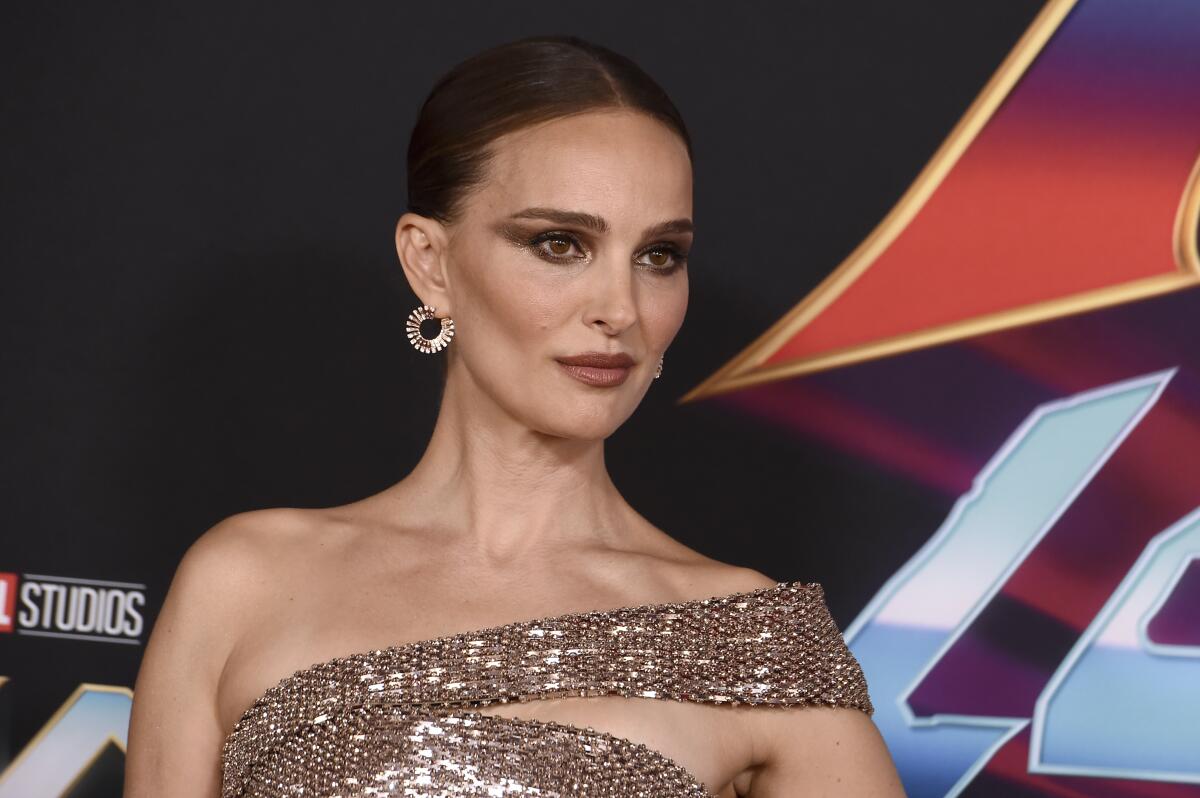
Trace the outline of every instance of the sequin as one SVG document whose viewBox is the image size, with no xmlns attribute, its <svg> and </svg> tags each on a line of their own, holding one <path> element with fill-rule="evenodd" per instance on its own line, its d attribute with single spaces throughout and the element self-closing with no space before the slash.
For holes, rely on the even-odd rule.
<svg viewBox="0 0 1200 798">
<path fill-rule="evenodd" d="M 567 614 L 475 630 L 332 659 L 295 672 L 267 691 L 247 709 L 223 744 L 221 798 L 416 796 L 430 798 L 471 797 L 715 798 L 698 778 L 677 762 L 641 743 L 590 728 L 470 711 L 490 704 L 565 697 L 611 695 L 735 705 L 848 706 L 873 714 L 865 677 L 828 610 L 820 582 L 782 582 L 772 587 L 705 599 Z"/>
</svg>

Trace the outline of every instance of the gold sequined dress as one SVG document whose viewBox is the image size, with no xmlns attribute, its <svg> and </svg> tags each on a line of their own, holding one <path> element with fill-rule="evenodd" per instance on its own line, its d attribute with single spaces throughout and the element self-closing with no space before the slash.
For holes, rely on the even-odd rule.
<svg viewBox="0 0 1200 798">
<path fill-rule="evenodd" d="M 776 586 L 711 598 L 569 614 L 502 625 L 336 658 L 293 673 L 268 690 L 245 712 L 225 741 L 222 754 L 222 798 L 394 796 L 479 796 L 714 798 L 700 780 L 677 762 L 643 744 L 591 728 L 485 714 L 471 709 L 491 704 L 573 696 L 612 695 L 736 705 L 846 705 L 873 714 L 864 674 L 827 609 L 820 583 L 780 582 Z"/>
</svg>

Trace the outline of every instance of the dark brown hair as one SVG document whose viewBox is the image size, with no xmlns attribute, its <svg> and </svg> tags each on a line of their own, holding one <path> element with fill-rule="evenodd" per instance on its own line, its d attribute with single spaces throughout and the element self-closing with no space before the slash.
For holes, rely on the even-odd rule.
<svg viewBox="0 0 1200 798">
<path fill-rule="evenodd" d="M 631 108 L 650 114 L 678 133 L 692 158 L 692 144 L 682 117 L 663 89 L 630 59 L 604 47 L 571 35 L 529 37 L 487 49 L 455 66 L 436 82 L 421 109 L 410 139 L 407 157 L 409 211 L 448 223 L 456 219 L 463 197 L 486 178 L 486 169 L 491 154 L 488 145 L 500 135 L 537 123 L 601 108 Z"/>
</svg>

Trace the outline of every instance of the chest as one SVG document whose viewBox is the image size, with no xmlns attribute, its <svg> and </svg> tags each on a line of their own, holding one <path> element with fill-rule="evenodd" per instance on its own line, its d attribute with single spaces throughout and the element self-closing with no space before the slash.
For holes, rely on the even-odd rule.
<svg viewBox="0 0 1200 798">
<path fill-rule="evenodd" d="M 592 730 L 647 748 L 681 766 L 716 795 L 733 798 L 731 783 L 752 764 L 752 726 L 746 708 L 611 694 L 555 696 L 553 690 L 534 696 L 544 681 L 567 678 L 575 686 L 604 693 L 599 678 L 605 674 L 621 683 L 620 651 L 596 644 L 594 624 L 582 638 L 575 629 L 550 627 L 551 639 L 527 636 L 535 631 L 518 624 L 505 627 L 504 639 L 487 639 L 489 647 L 477 652 L 470 646 L 479 641 L 466 634 L 450 656 L 389 662 L 368 673 L 346 677 L 349 692 L 365 678 L 400 698 L 422 691 L 431 673 L 473 684 L 475 689 L 503 689 L 510 680 L 516 693 L 531 695 L 530 700 L 464 706 L 469 712 L 487 716 Z M 365 624 L 345 623 L 349 614 L 326 620 L 316 613 L 275 614 L 276 622 L 244 638 L 226 664 L 218 694 L 219 711 L 224 730 L 229 731 L 258 697 L 293 675 L 352 652 L 371 652 L 395 645 L 400 640 L 430 641 L 429 629 L 466 628 L 464 620 L 437 621 L 436 628 L 422 625 L 410 630 L 388 630 L 376 620 Z M 648 665 L 647 673 L 660 663 L 648 639 L 641 639 L 634 648 L 645 655 L 633 669 Z M 575 663 L 557 663 L 559 650 L 578 653 L 589 645 L 589 657 L 575 657 Z M 402 672 L 412 677 L 410 681 L 396 680 Z M 370 699 L 370 685 L 363 694 Z"/>
</svg>

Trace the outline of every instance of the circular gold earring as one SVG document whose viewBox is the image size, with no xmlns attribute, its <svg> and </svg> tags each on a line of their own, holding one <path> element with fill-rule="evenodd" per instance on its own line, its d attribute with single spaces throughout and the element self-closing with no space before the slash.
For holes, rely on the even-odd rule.
<svg viewBox="0 0 1200 798">
<path fill-rule="evenodd" d="M 659 357 L 660 359 L 656 371 L 653 378 L 657 379 L 661 376 L 663 368 L 663 362 L 665 355 Z"/>
<path fill-rule="evenodd" d="M 423 304 L 410 312 L 406 325 L 408 338 L 413 346 L 420 351 L 427 354 L 433 354 L 445 348 L 451 341 L 455 332 L 454 321 L 449 317 L 440 319 L 441 329 L 436 337 L 427 339 L 421 331 L 421 323 L 429 319 L 437 319 L 434 315 L 436 308 Z"/>
</svg>

